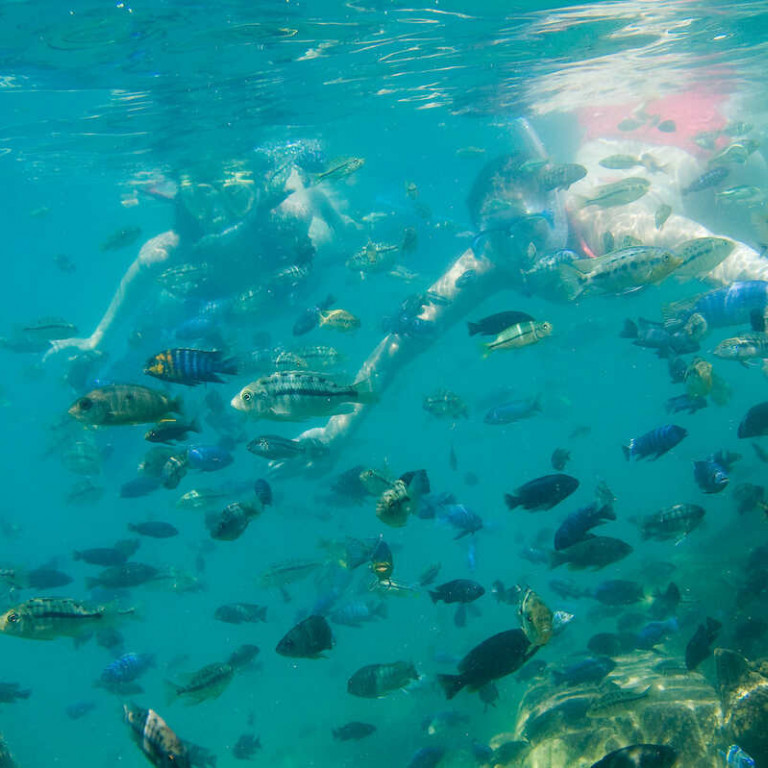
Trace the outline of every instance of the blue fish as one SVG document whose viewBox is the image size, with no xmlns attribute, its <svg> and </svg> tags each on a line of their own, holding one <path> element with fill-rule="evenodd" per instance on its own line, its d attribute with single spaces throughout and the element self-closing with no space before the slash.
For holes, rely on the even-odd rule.
<svg viewBox="0 0 768 768">
<path fill-rule="evenodd" d="M 705 459 L 707 460 L 693 462 L 694 470 L 694 479 L 701 490 L 705 493 L 711 494 L 720 492 L 726 488 L 729 482 L 729 476 L 727 471 L 721 464 L 712 458 Z"/>
<path fill-rule="evenodd" d="M 161 481 L 159 478 L 142 475 L 123 484 L 120 489 L 120 498 L 135 498 L 147 495 L 158 489 L 161 485 Z"/>
<path fill-rule="evenodd" d="M 641 459 L 652 455 L 654 461 L 680 443 L 688 434 L 687 430 L 677 425 L 667 424 L 650 431 L 639 437 L 630 439 L 628 443 L 622 447 L 626 460 Z"/>
<path fill-rule="evenodd" d="M 683 411 L 692 414 L 708 405 L 706 398 L 699 395 L 692 396 L 686 393 L 681 395 L 669 398 L 664 405 L 668 413 L 677 413 Z"/>
<path fill-rule="evenodd" d="M 707 171 L 697 178 L 689 185 L 681 190 L 683 195 L 704 190 L 715 186 L 722 182 L 729 174 L 729 169 L 722 166 L 718 166 Z"/>
<path fill-rule="evenodd" d="M 128 652 L 116 659 L 106 666 L 101 675 L 101 682 L 108 686 L 130 683 L 136 680 L 150 668 L 154 666 L 155 662 L 154 654 Z"/>
<path fill-rule="evenodd" d="M 595 503 L 580 508 L 568 516 L 555 533 L 554 546 L 556 550 L 563 550 L 583 540 L 590 529 L 609 520 L 615 520 L 616 516 L 611 505 L 600 505 Z"/>
<path fill-rule="evenodd" d="M 224 383 L 218 374 L 228 374 L 232 375 L 238 373 L 236 361 L 232 358 L 225 359 L 222 352 L 218 350 L 205 350 L 185 348 L 172 348 L 158 353 L 149 359 L 144 368 L 144 373 L 164 381 L 176 383 L 194 387 L 203 382 Z"/>
<path fill-rule="evenodd" d="M 232 454 L 224 448 L 216 445 L 196 445 L 187 449 L 187 464 L 191 468 L 206 472 L 218 471 L 232 463 L 233 459 Z"/>
<path fill-rule="evenodd" d="M 539 395 L 534 398 L 527 398 L 507 402 L 490 409 L 486 414 L 484 418 L 484 424 L 500 425 L 507 424 L 531 417 L 542 410 Z"/>
<path fill-rule="evenodd" d="M 446 751 L 440 747 L 425 747 L 418 750 L 413 756 L 409 762 L 407 768 L 434 768 L 440 763 Z"/>
<path fill-rule="evenodd" d="M 636 636 L 636 647 L 645 650 L 650 650 L 668 636 L 678 631 L 679 627 L 677 619 L 673 617 L 665 621 L 658 621 L 650 622 L 644 626 Z"/>
<path fill-rule="evenodd" d="M 96 702 L 89 700 L 85 700 L 83 701 L 79 701 L 69 705 L 66 708 L 66 713 L 69 718 L 73 720 L 77 720 L 83 717 L 92 711 L 96 706 Z"/>
<path fill-rule="evenodd" d="M 553 682 L 557 685 L 564 684 L 569 686 L 587 683 L 598 683 L 615 668 L 616 664 L 610 657 L 600 656 L 585 659 L 569 666 L 562 670 L 552 670 Z"/>
<path fill-rule="evenodd" d="M 437 518 L 447 522 L 460 532 L 453 538 L 457 539 L 467 535 L 475 533 L 483 528 L 483 522 L 480 516 L 463 504 L 449 504 L 437 510 Z"/>
<path fill-rule="evenodd" d="M 753 313 L 762 316 L 768 306 L 768 281 L 735 281 L 728 286 L 708 292 L 690 300 L 674 303 L 665 308 L 663 313 L 667 321 L 685 322 L 694 315 L 699 315 L 704 319 L 708 329 L 750 324 Z"/>
</svg>

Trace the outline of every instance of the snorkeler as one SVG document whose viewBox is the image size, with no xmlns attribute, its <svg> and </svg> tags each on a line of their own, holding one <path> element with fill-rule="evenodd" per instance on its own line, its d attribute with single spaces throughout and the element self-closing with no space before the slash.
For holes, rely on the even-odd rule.
<svg viewBox="0 0 768 768">
<path fill-rule="evenodd" d="M 526 119 L 515 120 L 514 128 L 521 152 L 491 161 L 481 172 L 467 199 L 471 219 L 479 235 L 420 299 L 406 302 L 390 333 L 371 351 L 354 380 L 371 380 L 378 391 L 386 389 L 401 368 L 488 297 L 501 290 L 513 289 L 561 302 L 573 299 L 551 254 L 566 250 L 580 259 L 597 257 L 626 242 L 671 249 L 690 239 L 713 236 L 708 228 L 683 214 L 684 209 L 703 219 L 708 211 L 688 190 L 708 172 L 693 136 L 710 130 L 714 135 L 727 124 L 718 100 L 705 92 L 673 96 L 653 105 L 655 112 L 673 112 L 678 118 L 672 135 L 659 129 L 659 115 L 642 122 L 629 134 L 618 128 L 621 108 L 610 110 L 591 109 L 578 116 L 585 139 L 575 159 L 587 174 L 564 189 L 544 189 L 525 180 L 535 171 L 550 162 L 542 144 Z M 750 245 L 734 240 L 730 255 L 705 277 L 721 286 L 737 280 L 768 280 L 768 261 Z M 356 403 L 350 412 L 331 416 L 325 425 L 304 431 L 298 438 L 320 440 L 332 458 L 341 443 L 361 425 L 370 406 Z M 595 190 L 621 179 L 640 178 L 640 191 L 649 190 L 627 204 L 590 204 Z M 599 162 L 610 156 L 639 159 L 637 165 L 621 171 L 607 168 Z M 746 172 L 766 171 L 761 155 L 755 152 Z M 273 472 L 291 471 L 299 468 L 273 461 Z M 542 269 L 548 253 L 555 269 Z M 667 216 L 660 227 L 659 208 Z M 686 128 L 684 115 L 695 115 Z"/>
<path fill-rule="evenodd" d="M 158 285 L 150 285 L 165 271 L 171 278 L 178 277 L 192 299 L 232 297 L 249 288 L 259 303 L 282 298 L 309 273 L 316 249 L 339 239 L 353 224 L 319 188 L 304 183 L 305 176 L 299 166 L 291 162 L 281 162 L 258 174 L 254 170 L 255 163 L 228 163 L 212 172 L 181 174 L 174 194 L 148 192 L 155 197 L 168 200 L 174 207 L 175 227 L 148 240 L 124 274 L 113 298 L 95 330 L 87 338 L 68 338 L 52 342 L 46 357 L 69 348 L 91 353 L 112 350 L 122 322 L 141 314 L 156 326 L 172 327 L 179 311 L 189 313 L 189 303 L 184 290 L 177 292 L 181 301 L 169 302 L 161 296 Z M 163 312 L 174 317 L 166 323 Z"/>
</svg>

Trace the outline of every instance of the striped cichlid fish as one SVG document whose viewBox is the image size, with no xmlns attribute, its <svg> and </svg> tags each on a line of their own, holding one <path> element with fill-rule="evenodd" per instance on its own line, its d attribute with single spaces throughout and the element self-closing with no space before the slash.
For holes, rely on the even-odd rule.
<svg viewBox="0 0 768 768">
<path fill-rule="evenodd" d="M 181 684 L 177 684 L 167 681 L 168 698 L 170 702 L 177 697 L 182 699 L 187 705 L 199 704 L 208 699 L 218 698 L 228 686 L 234 676 L 234 668 L 228 663 L 215 662 L 207 665 L 191 675 Z"/>
<path fill-rule="evenodd" d="M 716 357 L 744 362 L 758 358 L 768 358 L 768 336 L 764 333 L 745 333 L 738 336 L 729 338 L 722 341 L 715 347 L 713 353 Z"/>
<path fill-rule="evenodd" d="M 172 412 L 180 413 L 182 409 L 181 398 L 169 398 L 165 393 L 138 385 L 108 385 L 93 390 L 82 397 L 78 398 L 68 411 L 71 416 L 79 421 L 93 426 L 128 425 L 155 422 L 159 421 Z"/>
<path fill-rule="evenodd" d="M 592 196 L 583 200 L 583 206 L 595 205 L 604 208 L 628 204 L 644 196 L 648 191 L 651 185 L 650 181 L 642 177 L 629 177 L 619 181 L 603 185 L 596 188 Z"/>
<path fill-rule="evenodd" d="M 202 382 L 211 382 L 222 383 L 223 381 L 217 374 L 228 374 L 233 375 L 237 373 L 236 361 L 231 358 L 224 358 L 222 352 L 218 350 L 207 350 L 184 348 L 172 348 L 158 353 L 148 360 L 143 373 L 165 381 L 191 386 L 196 386 Z"/>
<path fill-rule="evenodd" d="M 495 351 L 513 349 L 531 345 L 550 335 L 552 331 L 552 324 L 545 321 L 527 321 L 511 326 L 498 335 L 492 342 L 481 344 L 484 358 Z"/>
<path fill-rule="evenodd" d="M 365 380 L 345 385 L 340 384 L 331 378 L 318 373 L 299 371 L 279 371 L 255 381 L 245 387 L 232 399 L 231 404 L 234 408 L 254 417 L 280 421 L 300 421 L 316 417 L 324 417 L 343 412 L 349 412 L 355 403 L 368 404 L 376 402 L 377 396 L 372 390 L 370 380 Z"/>
<path fill-rule="evenodd" d="M 0 632 L 9 635 L 28 639 L 51 640 L 61 636 L 79 637 L 82 633 L 107 625 L 111 619 L 133 613 L 134 609 L 118 610 L 106 605 L 98 605 L 90 606 L 70 598 L 50 598 L 38 597 L 26 601 L 10 609 L 0 616 Z"/>
<path fill-rule="evenodd" d="M 191 763 L 187 749 L 179 738 L 153 709 L 146 710 L 135 705 L 128 703 L 123 705 L 125 722 L 129 725 L 133 739 L 150 762 L 158 768 L 191 768 Z"/>
</svg>

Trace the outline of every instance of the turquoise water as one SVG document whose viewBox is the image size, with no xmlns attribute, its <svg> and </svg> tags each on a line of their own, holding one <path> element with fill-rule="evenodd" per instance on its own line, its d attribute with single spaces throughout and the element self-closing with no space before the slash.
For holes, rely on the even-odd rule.
<svg viewBox="0 0 768 768">
<path fill-rule="evenodd" d="M 323 423 L 252 422 L 226 406 L 235 427 L 232 465 L 217 473 L 188 472 L 177 488 L 127 500 L 119 495 L 148 448 L 142 425 L 86 431 L 98 454 L 92 480 L 104 495 L 92 505 L 67 504 L 67 493 L 86 476 L 68 470 L 62 457 L 82 435 L 66 412 L 92 386 L 117 381 L 164 388 L 141 372 L 145 359 L 165 348 L 198 344 L 179 341 L 175 328 L 201 305 L 172 298 L 151 277 L 101 349 L 110 356 L 76 389 L 65 381 L 71 349 L 52 356 L 3 350 L 0 567 L 34 568 L 51 563 L 74 578 L 65 588 L 7 592 L 2 610 L 40 594 L 88 599 L 85 579 L 99 570 L 71 559 L 72 550 L 112 544 L 127 535 L 126 523 L 154 519 L 174 523 L 181 535 L 167 540 L 144 539 L 135 560 L 195 576 L 201 590 L 178 594 L 163 582 L 122 593 L 141 618 L 121 625 L 127 651 L 155 653 L 157 661 L 133 701 L 158 710 L 180 736 L 211 749 L 221 766 L 237 764 L 230 749 L 245 731 L 262 736 L 255 762 L 276 765 L 405 765 L 423 745 L 445 746 L 444 765 L 474 765 L 469 743 L 515 730 L 518 704 L 529 683 L 503 678 L 498 706 L 486 712 L 473 693 L 446 703 L 434 680 L 482 639 L 518 625 L 515 609 L 490 595 L 493 580 L 530 585 L 550 607 L 574 613 L 574 621 L 538 655 L 556 669 L 572 660 L 594 632 L 613 630 L 616 618 L 592 600 L 562 599 L 548 584 L 567 575 L 585 589 L 605 579 L 634 579 L 650 594 L 673 579 L 681 586 L 680 632 L 662 646 L 665 655 L 680 658 L 697 625 L 710 615 L 724 624 L 718 644 L 766 656 L 765 634 L 747 649 L 735 628 L 746 618 L 765 618 L 766 595 L 755 594 L 746 608 L 735 605 L 750 551 L 767 541 L 763 510 L 735 511 L 735 486 L 765 481 L 765 467 L 735 429 L 747 410 L 765 397 L 763 372 L 712 356 L 717 341 L 747 330 L 746 324 L 713 331 L 699 351 L 732 390 L 728 402 L 693 414 L 666 414 L 663 403 L 686 389 L 670 382 L 665 361 L 619 337 L 625 317 L 660 319 L 662 305 L 716 287 L 701 274 L 697 280 L 668 280 L 631 294 L 556 302 L 527 290 L 498 292 L 472 309 L 471 320 L 514 308 L 554 324 L 552 337 L 533 347 L 483 358 L 459 321 L 397 374 L 355 433 L 318 473 L 277 474 L 244 447 L 257 434 L 292 436 Z M 331 343 L 345 354 L 348 381 L 383 335 L 381 324 L 408 295 L 426 291 L 472 242 L 479 228 L 465 206 L 470 187 L 487 161 L 519 148 L 516 119 L 528 118 L 553 163 L 574 162 L 588 131 L 578 115 L 588 108 L 635 109 L 706 90 L 728 119 L 751 123 L 750 136 L 765 143 L 765 38 L 768 4 L 606 3 L 576 6 L 554 3 L 445 2 L 423 7 L 383 0 L 321 3 L 172 2 L 120 3 L 5 2 L 0 9 L 0 166 L 5 194 L 0 210 L 4 254 L 0 327 L 8 338 L 40 318 L 62 317 L 89 336 L 144 241 L 175 226 L 173 203 L 163 197 L 185 173 L 217 182 L 224 166 L 275 171 L 301 141 L 315 154 L 300 170 L 305 180 L 345 156 L 365 159 L 362 169 L 318 185 L 351 222 L 345 232 L 318 242 L 310 277 L 273 293 L 252 313 L 215 316 L 229 351 L 242 355 L 257 348 Z M 0 728 L 19 765 L 143 765 L 122 718 L 122 699 L 92 685 L 115 655 L 91 641 L 75 649 L 68 638 L 46 643 L 3 637 L 3 680 L 32 689 L 31 698 L 2 706 Z M 396 582 L 411 586 L 431 563 L 442 562 L 439 580 L 474 578 L 488 590 L 464 629 L 453 625 L 453 607 L 433 603 L 419 590 L 405 596 L 385 595 L 387 618 L 358 628 L 333 625 L 336 644 L 323 660 L 287 659 L 273 652 L 280 637 L 315 605 L 324 585 L 314 578 L 290 586 L 291 602 L 258 583 L 271 563 L 293 558 L 328 559 L 323 541 L 383 535 L 394 551 Z M 484 530 L 455 542 L 455 530 L 432 519 L 413 519 L 397 530 L 377 521 L 373 495 L 355 507 L 328 500 L 329 478 L 357 464 L 401 473 L 425 467 L 434 492 L 450 492 L 483 517 Z M 552 535 L 567 513 L 589 502 L 600 479 L 616 494 L 617 521 L 599 530 L 633 545 L 633 555 L 596 573 L 555 571 L 520 556 L 527 546 L 549 551 Z M 276 501 L 236 542 L 211 541 L 201 511 L 179 510 L 174 502 L 190 489 L 269 477 Z M 166 703 L 164 682 L 221 659 L 244 642 L 260 646 L 257 668 L 240 673 L 219 699 L 193 707 Z M 765 206 L 725 208 L 708 190 L 674 214 L 694 216 L 710 229 L 759 251 L 765 242 Z M 581 480 L 578 492 L 553 511 L 507 511 L 502 495 L 548 472 L 555 447 L 572 450 L 566 471 Z M 346 681 L 361 665 L 402 660 L 413 661 L 423 678 L 413 691 L 369 701 L 347 695 Z M 642 541 L 632 519 L 682 501 L 704 505 L 707 522 L 680 543 Z M 384 273 L 361 276 L 344 264 L 369 241 L 400 244 L 406 227 L 415 229 L 419 246 L 396 261 L 415 274 L 411 283 Z M 688 429 L 686 441 L 657 462 L 625 462 L 620 448 L 628 439 L 671 421 Z M 225 256 L 222 282 L 258 286 L 279 243 L 258 239 Z M 349 336 L 320 328 L 297 340 L 290 331 L 301 312 L 330 294 L 362 324 Z M 485 425 L 483 398 L 503 385 L 514 398 L 542 396 L 542 414 L 508 426 Z M 742 453 L 725 492 L 706 496 L 695 483 L 690 463 L 722 448 Z M 172 383 L 166 390 L 185 399 L 185 414 L 205 416 L 204 395 L 214 390 L 227 402 L 255 376 L 245 373 L 194 390 Z M 215 607 L 236 600 L 268 605 L 267 623 L 232 626 L 212 620 Z M 467 401 L 469 418 L 437 419 L 424 411 L 422 398 L 444 387 Z M 422 731 L 422 719 L 450 707 L 469 717 L 469 722 L 436 737 Z M 365 742 L 336 743 L 330 732 L 351 719 L 374 723 L 379 731 Z M 759 148 L 744 166 L 732 166 L 733 184 L 765 185 L 765 165 Z M 139 227 L 142 236 L 122 249 L 99 248 L 116 230 Z M 650 146 L 681 145 L 682 123 L 674 133 L 654 132 Z M 84 699 L 97 705 L 81 720 L 67 718 L 66 707 Z M 193 442 L 215 443 L 223 436 L 214 419 Z M 372 582 L 363 566 L 345 596 Z M 711 658 L 700 669 L 714 682 Z M 573 754 L 573 766 L 595 761 Z"/>
</svg>

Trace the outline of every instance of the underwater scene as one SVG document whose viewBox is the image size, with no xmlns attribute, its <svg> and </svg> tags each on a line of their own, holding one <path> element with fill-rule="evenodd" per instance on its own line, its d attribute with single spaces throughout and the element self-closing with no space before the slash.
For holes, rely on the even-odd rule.
<svg viewBox="0 0 768 768">
<path fill-rule="evenodd" d="M 768 2 L 517 2 L 449 0 L 4 0 L 0 5 L 0 164 L 3 279 L 0 283 L 0 468 L 0 766 L 360 768 L 768 768 Z"/>
</svg>

